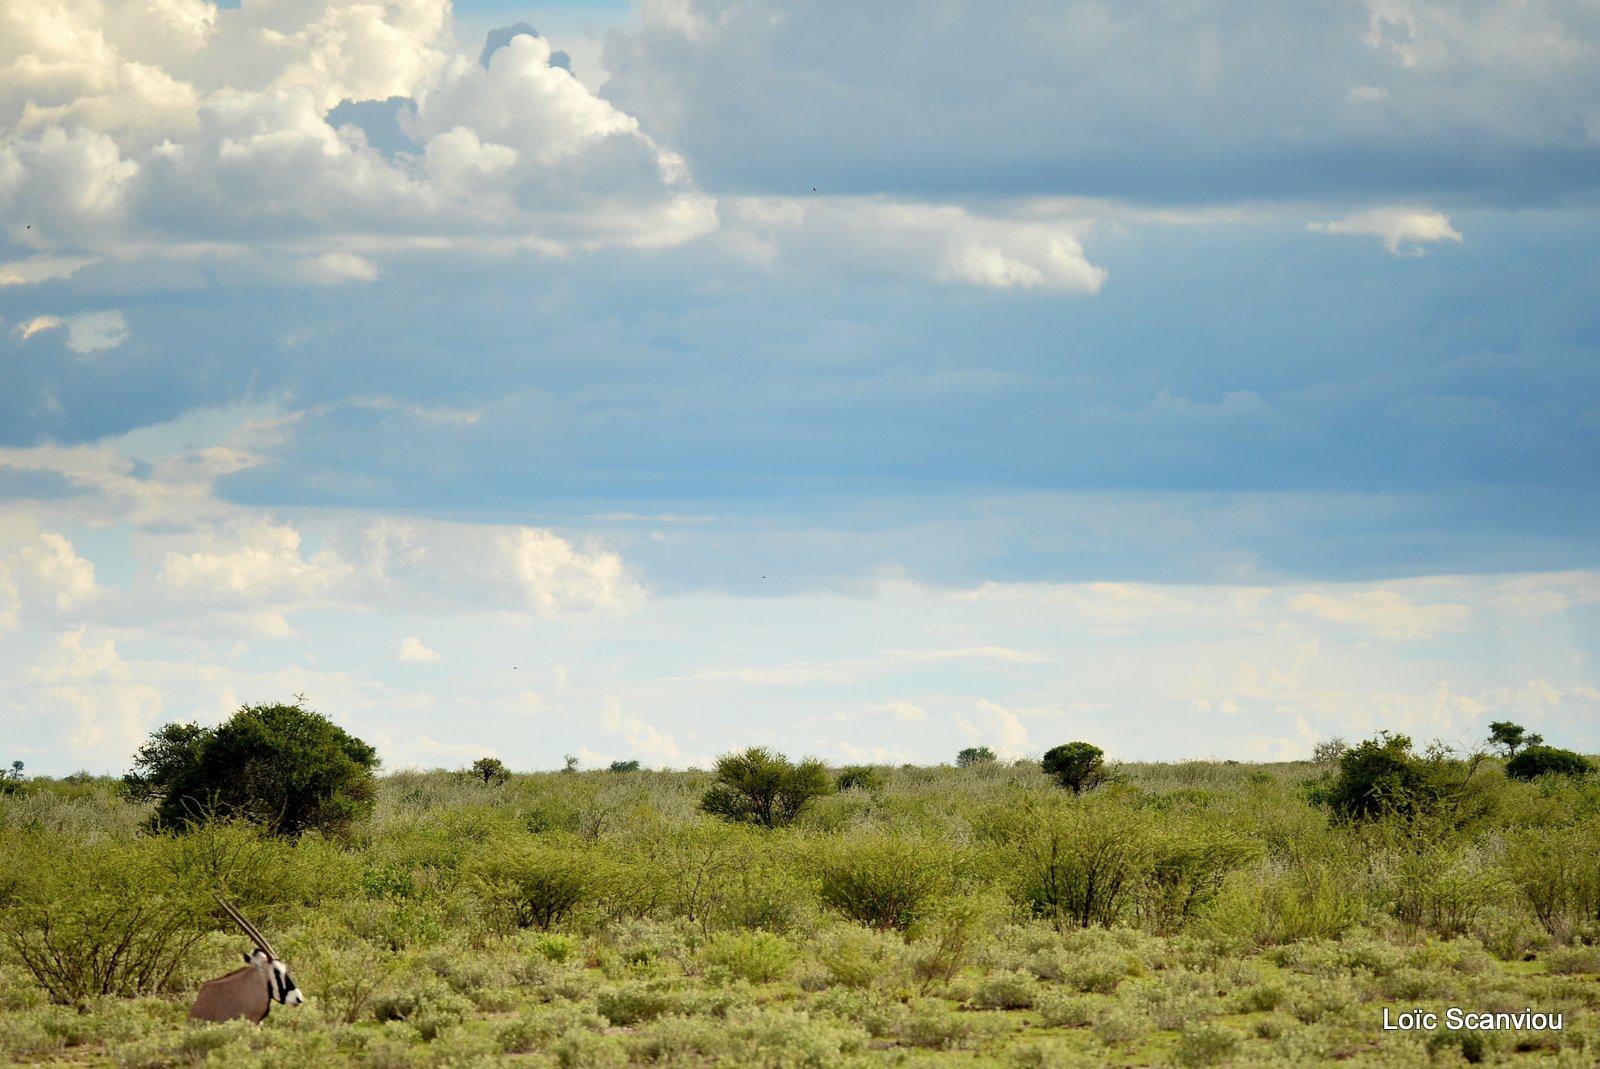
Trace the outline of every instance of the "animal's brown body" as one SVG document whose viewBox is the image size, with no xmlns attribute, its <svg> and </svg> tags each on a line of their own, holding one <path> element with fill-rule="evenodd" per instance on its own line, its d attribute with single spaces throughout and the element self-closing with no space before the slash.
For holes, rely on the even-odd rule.
<svg viewBox="0 0 1600 1069">
<path fill-rule="evenodd" d="M 271 1005 L 270 978 L 266 973 L 271 967 L 270 963 L 252 963 L 223 976 L 206 982 L 202 985 L 188 1016 L 189 1020 L 220 1022 L 233 1019 L 248 1019 L 258 1024 L 267 1016 Z"/>
<path fill-rule="evenodd" d="M 290 1006 L 302 1004 L 303 997 L 290 977 L 286 965 L 276 958 L 265 938 L 232 906 L 218 896 L 218 902 L 256 944 L 258 949 L 244 956 L 247 965 L 228 974 L 203 984 L 188 1015 L 191 1021 L 219 1022 L 237 1019 L 246 1019 L 258 1024 L 266 1017 L 274 1000 Z"/>
</svg>

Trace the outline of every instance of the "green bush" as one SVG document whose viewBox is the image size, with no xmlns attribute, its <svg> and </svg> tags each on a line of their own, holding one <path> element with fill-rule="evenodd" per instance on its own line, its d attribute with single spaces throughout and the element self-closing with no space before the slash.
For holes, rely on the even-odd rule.
<svg viewBox="0 0 1600 1069">
<path fill-rule="evenodd" d="M 718 782 L 702 796 L 701 807 L 704 811 L 737 822 L 750 822 L 767 828 L 791 824 L 812 800 L 832 792 L 833 786 L 822 763 L 815 759 L 807 759 L 794 766 L 784 756 L 760 747 L 753 747 L 741 753 L 725 754 L 717 760 L 715 771 Z"/>
<path fill-rule="evenodd" d="M 1471 783 L 1481 757 L 1476 755 L 1462 761 L 1452 759 L 1446 751 L 1435 746 L 1425 756 L 1414 755 L 1410 737 L 1381 731 L 1378 736 L 1346 751 L 1340 758 L 1338 775 L 1330 787 L 1320 793 L 1318 799 L 1327 803 L 1336 818 L 1357 823 L 1392 817 L 1408 820 L 1433 817 L 1460 824 L 1473 815 Z"/>
<path fill-rule="evenodd" d="M 380 764 L 375 749 L 299 704 L 245 706 L 216 729 L 190 724 L 169 724 L 157 731 L 139 751 L 124 784 L 132 797 L 157 801 L 153 822 L 159 828 L 180 829 L 217 818 L 249 819 L 282 835 L 296 836 L 313 829 L 330 833 L 342 832 L 372 810 L 374 791 L 373 770 Z"/>
<path fill-rule="evenodd" d="M 1559 775 L 1573 777 L 1583 777 L 1594 771 L 1594 765 L 1586 758 L 1572 751 L 1540 745 L 1534 745 L 1522 750 L 1509 760 L 1504 770 L 1510 778 L 1527 781 L 1543 775 Z"/>
<path fill-rule="evenodd" d="M 1060 928 L 1116 924 L 1148 873 L 1152 842 L 1148 817 L 1109 798 L 1099 803 L 1073 800 L 1016 806 L 988 812 L 980 821 L 984 836 L 999 853 L 994 863 L 1014 884 L 1018 894 L 1036 915 L 1047 919 Z"/>
<path fill-rule="evenodd" d="M 882 930 L 906 930 L 918 919 L 930 898 L 950 885 L 956 864 L 948 848 L 890 834 L 870 833 L 843 839 L 824 852 L 820 861 L 820 898 L 824 904 L 856 922 Z"/>
<path fill-rule="evenodd" d="M 1232 1058 L 1237 1051 L 1244 1037 L 1235 1030 L 1219 1024 L 1203 1023 L 1183 1028 L 1173 1056 L 1179 1066 L 1198 1067 L 1218 1064 Z"/>
<path fill-rule="evenodd" d="M 1144 883 L 1138 894 L 1138 910 L 1148 931 L 1166 934 L 1178 931 L 1219 893 L 1230 872 L 1261 857 L 1262 848 L 1216 820 L 1168 816 L 1152 829 Z"/>
<path fill-rule="evenodd" d="M 576 906 L 594 897 L 597 887 L 604 884 L 604 874 L 595 850 L 530 841 L 490 845 L 473 867 L 481 897 L 502 926 L 524 929 L 536 927 L 546 931 L 566 918 Z"/>
<path fill-rule="evenodd" d="M 837 791 L 842 792 L 853 790 L 870 791 L 881 790 L 884 784 L 883 778 L 879 771 L 871 766 L 859 765 L 843 767 L 835 777 L 835 787 Z"/>
<path fill-rule="evenodd" d="M 377 1022 L 402 1021 L 416 1028 L 422 1039 L 431 1041 L 447 1028 L 461 1021 L 473 1008 L 471 1001 L 452 991 L 438 978 L 430 976 L 415 976 L 376 995 L 371 1001 L 371 1015 Z"/>
<path fill-rule="evenodd" d="M 709 965 L 725 969 L 734 976 L 755 984 L 768 983 L 781 978 L 789 972 L 798 956 L 798 951 L 788 941 L 773 933 L 764 931 L 729 933 L 717 936 L 702 950 L 702 959 Z"/>
<path fill-rule="evenodd" d="M 675 991 L 661 985 L 645 983 L 634 983 L 600 992 L 596 997 L 596 1010 L 614 1026 L 625 1027 L 653 1019 L 678 1010 L 682 1001 Z"/>
<path fill-rule="evenodd" d="M 977 1006 L 987 1009 L 1012 1010 L 1033 1008 L 1040 996 L 1040 984 L 1031 974 L 1018 970 L 993 974 L 981 982 L 973 1002 Z"/>
<path fill-rule="evenodd" d="M 1048 988 L 1036 999 L 1034 1008 L 1039 1012 L 1045 1026 L 1053 1028 L 1079 1028 L 1091 1026 L 1097 1018 L 1096 1002 L 1088 997 L 1053 988 Z"/>
<path fill-rule="evenodd" d="M 841 925 L 826 932 L 816 942 L 816 956 L 831 984 L 856 989 L 893 986 L 893 979 L 905 969 L 906 948 L 902 939 L 881 931 Z"/>
<path fill-rule="evenodd" d="M 1600 919 L 1600 836 L 1591 825 L 1559 829 L 1527 829 L 1507 841 L 1500 858 L 1501 867 L 1510 883 L 1517 889 L 1546 933 L 1563 943 Z"/>
<path fill-rule="evenodd" d="M 170 990 L 194 947 L 208 930 L 207 916 L 215 906 L 201 888 L 181 886 L 159 863 L 157 853 L 136 843 L 105 841 L 75 844 L 69 849 L 63 844 L 15 838 L 5 844 L 7 861 L 17 875 L 10 904 L 0 914 L 0 938 L 57 1004 L 79 1005 L 98 995 L 125 996 Z"/>
</svg>

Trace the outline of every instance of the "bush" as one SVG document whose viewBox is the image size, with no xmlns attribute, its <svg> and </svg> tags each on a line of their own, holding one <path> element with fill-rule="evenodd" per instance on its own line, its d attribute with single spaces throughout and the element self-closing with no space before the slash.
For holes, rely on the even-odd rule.
<svg viewBox="0 0 1600 1069">
<path fill-rule="evenodd" d="M 1059 928 L 1098 925 L 1109 927 L 1117 920 L 1147 873 L 1151 844 L 1148 820 L 1142 813 L 1116 804 L 1092 805 L 1070 801 L 1057 805 L 1039 806 L 1028 804 L 987 814 L 983 833 L 1000 847 L 997 863 L 1014 876 L 1017 892 L 1038 916 L 1048 919 Z"/>
<path fill-rule="evenodd" d="M 614 1026 L 627 1027 L 678 1011 L 682 999 L 673 992 L 658 985 L 636 983 L 600 992 L 596 998 L 596 1010 Z"/>
<path fill-rule="evenodd" d="M 615 773 L 623 773 L 640 771 L 640 761 L 636 759 L 631 760 L 620 760 L 612 761 L 608 767 L 609 771 Z"/>
<path fill-rule="evenodd" d="M 1103 751 L 1089 743 L 1080 741 L 1057 746 L 1046 752 L 1041 761 L 1041 769 L 1056 780 L 1060 786 L 1077 794 L 1092 790 L 1107 781 L 1110 775 L 1103 762 Z"/>
<path fill-rule="evenodd" d="M 785 939 L 771 932 L 754 931 L 730 933 L 719 936 L 703 949 L 702 958 L 707 964 L 725 969 L 734 976 L 755 984 L 768 983 L 781 978 L 787 974 L 798 956 L 796 949 Z"/>
<path fill-rule="evenodd" d="M 917 920 L 930 897 L 947 885 L 953 871 L 953 861 L 944 847 L 889 835 L 869 835 L 840 841 L 821 860 L 820 896 L 824 904 L 859 923 L 878 929 L 906 930 Z"/>
<path fill-rule="evenodd" d="M 1600 838 L 1591 827 L 1580 826 L 1561 829 L 1526 829 L 1507 842 L 1500 864 L 1512 885 L 1518 889 L 1544 930 L 1557 941 L 1566 942 L 1584 926 L 1593 924 L 1600 915 L 1600 861 L 1595 860 Z"/>
<path fill-rule="evenodd" d="M 849 988 L 862 989 L 889 984 L 905 965 L 905 949 L 903 941 L 894 936 L 849 925 L 842 925 L 824 936 L 819 942 L 816 955 L 831 984 Z"/>
<path fill-rule="evenodd" d="M 957 767 L 963 768 L 985 764 L 993 764 L 998 758 L 988 746 L 967 747 L 958 753 L 956 760 Z"/>
<path fill-rule="evenodd" d="M 883 787 L 883 779 L 878 770 L 870 766 L 847 766 L 839 771 L 835 779 L 835 788 L 840 792 L 851 790 L 877 791 Z"/>
<path fill-rule="evenodd" d="M 1229 873 L 1261 856 L 1260 847 L 1215 822 L 1167 818 L 1153 832 L 1147 877 L 1138 899 L 1147 930 L 1165 934 L 1177 931 L 1219 893 Z"/>
<path fill-rule="evenodd" d="M 1365 741 L 1341 755 L 1337 780 L 1321 795 L 1337 818 L 1352 821 L 1370 821 L 1392 816 L 1407 820 L 1430 816 L 1458 816 L 1479 757 L 1473 757 L 1464 762 L 1452 760 L 1444 750 L 1435 747 L 1422 757 L 1412 754 L 1410 737 L 1381 731 L 1378 737 Z"/>
<path fill-rule="evenodd" d="M 1594 766 L 1589 760 L 1573 751 L 1540 745 L 1532 745 L 1524 749 L 1509 761 L 1504 769 L 1510 778 L 1527 781 L 1546 774 L 1582 777 L 1594 771 Z"/>
<path fill-rule="evenodd" d="M 982 982 L 973 1001 L 975 1005 L 987 1009 L 1010 1010 L 1034 1008 L 1040 994 L 1040 985 L 1032 975 L 1024 971 L 1014 970 L 993 975 Z"/>
<path fill-rule="evenodd" d="M 125 787 L 135 799 L 155 799 L 158 804 L 152 821 L 157 828 L 179 829 L 216 818 L 246 818 L 283 835 L 296 836 L 312 829 L 335 834 L 372 811 L 374 770 L 380 763 L 374 749 L 298 703 L 242 707 L 230 720 L 214 729 L 191 724 L 168 724 L 153 734 L 135 756 L 134 767 L 124 778 Z"/>
<path fill-rule="evenodd" d="M 832 793 L 833 786 L 822 763 L 815 759 L 807 759 L 797 765 L 763 747 L 753 747 L 741 753 L 730 753 L 719 758 L 716 765 L 717 784 L 704 794 L 700 805 L 703 811 L 737 822 L 750 822 L 768 828 L 790 824 L 814 798 Z"/>
<path fill-rule="evenodd" d="M 152 852 L 119 842 L 78 843 L 68 852 L 14 840 L 6 845 L 7 862 L 16 864 L 21 877 L 9 907 L 0 914 L 0 937 L 56 1003 L 79 1006 L 95 996 L 130 996 L 171 990 L 193 947 L 206 932 L 205 909 L 194 890 L 184 890 L 156 863 Z"/>
<path fill-rule="evenodd" d="M 494 843 L 473 867 L 482 896 L 502 922 L 521 929 L 536 927 L 546 931 L 566 917 L 577 905 L 593 897 L 596 888 L 605 882 L 592 851 L 528 841 L 520 843 Z"/>
<path fill-rule="evenodd" d="M 1243 1038 L 1237 1031 L 1218 1024 L 1206 1024 L 1183 1027 L 1174 1055 L 1176 1061 L 1180 1066 L 1191 1067 L 1214 1065 L 1231 1059 L 1238 1049 Z"/>
</svg>

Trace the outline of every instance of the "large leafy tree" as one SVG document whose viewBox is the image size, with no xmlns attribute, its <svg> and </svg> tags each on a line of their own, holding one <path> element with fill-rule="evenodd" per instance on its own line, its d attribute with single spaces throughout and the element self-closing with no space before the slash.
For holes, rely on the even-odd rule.
<svg viewBox="0 0 1600 1069">
<path fill-rule="evenodd" d="M 244 706 L 226 722 L 212 729 L 192 724 L 169 724 L 155 732 L 135 756 L 133 769 L 123 778 L 131 796 L 156 800 L 155 827 L 177 829 L 212 818 L 251 820 L 279 834 L 297 836 L 308 830 L 336 833 L 370 812 L 374 794 L 373 773 L 380 763 L 375 749 L 297 701 L 293 704 Z"/>
<path fill-rule="evenodd" d="M 717 783 L 706 792 L 701 803 L 702 810 L 731 820 L 753 822 L 766 828 L 790 824 L 813 798 L 833 793 L 834 787 L 824 765 L 816 759 L 805 759 L 796 766 L 783 756 L 762 747 L 752 747 L 742 752 L 723 755 L 716 763 Z"/>
</svg>

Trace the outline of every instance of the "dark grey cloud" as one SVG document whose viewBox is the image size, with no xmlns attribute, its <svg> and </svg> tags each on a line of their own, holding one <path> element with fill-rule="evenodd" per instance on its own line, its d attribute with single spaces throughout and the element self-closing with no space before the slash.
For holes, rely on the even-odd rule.
<svg viewBox="0 0 1600 1069">
<path fill-rule="evenodd" d="M 26 499 L 47 500 L 80 495 L 83 491 L 59 472 L 34 468 L 23 468 L 0 462 L 0 500 Z"/>
<path fill-rule="evenodd" d="M 606 38 L 607 97 L 688 156 L 709 189 L 743 191 L 891 192 L 931 196 L 1073 193 L 1171 204 L 1266 199 L 1425 197 L 1484 203 L 1549 203 L 1595 197 L 1600 166 L 1594 109 L 1600 97 L 1600 24 L 1591 5 L 1567 0 L 1511 6 L 1486 2 L 1439 5 L 1329 1 L 1290 5 L 1244 0 L 1108 6 L 1097 3 L 950 4 L 908 22 L 904 8 L 834 1 L 794 8 L 766 0 L 700 0 L 682 5 L 643 4 L 644 17 Z"/>
<path fill-rule="evenodd" d="M 1466 216 L 1469 240 L 1416 259 L 1389 257 L 1375 242 L 1311 234 L 1298 225 L 1147 228 L 1098 243 L 1113 280 L 1092 300 L 1054 301 L 977 291 L 934 294 L 879 278 L 726 282 L 716 258 L 681 249 L 646 263 L 620 254 L 502 270 L 464 261 L 442 286 L 433 270 L 390 268 L 384 287 L 339 294 L 304 316 L 324 326 L 257 372 L 305 413 L 268 464 L 224 478 L 225 495 L 254 505 L 339 505 L 551 523 L 609 511 L 718 514 L 761 547 L 781 544 L 787 531 L 814 530 L 813 556 L 869 570 L 895 554 L 932 577 L 1000 575 L 1217 577 L 1246 557 L 1283 575 L 1345 576 L 1484 567 L 1572 567 L 1592 563 L 1600 434 L 1600 374 L 1590 358 L 1600 277 L 1588 257 L 1600 220 L 1538 214 Z M 1007 496 L 1152 503 L 1172 494 L 1179 540 L 1133 537 L 1149 517 L 1137 508 L 1082 539 L 1055 540 L 1050 521 L 986 526 L 981 501 Z M 874 502 L 920 503 L 856 537 L 822 534 Z M 682 549 L 660 567 L 684 580 L 704 570 Z M 708 535 L 693 544 L 713 557 L 731 550 Z"/>
</svg>

